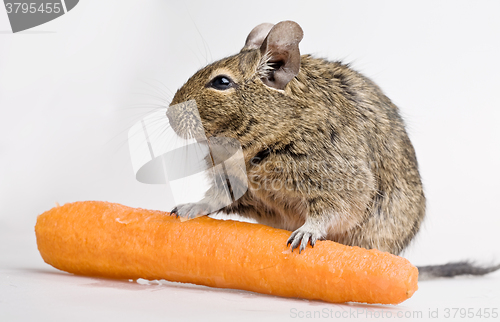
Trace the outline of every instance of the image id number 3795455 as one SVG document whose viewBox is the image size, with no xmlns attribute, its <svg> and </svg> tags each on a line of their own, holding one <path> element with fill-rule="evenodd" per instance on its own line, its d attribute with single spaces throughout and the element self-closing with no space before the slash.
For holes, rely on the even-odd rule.
<svg viewBox="0 0 500 322">
<path fill-rule="evenodd" d="M 34 13 L 38 12 L 47 13 L 60 13 L 62 9 L 61 7 L 61 3 L 57 2 L 53 3 L 43 3 L 39 4 L 35 3 L 29 3 L 23 2 L 25 3 L 5 3 L 5 8 L 6 6 L 7 13 Z"/>
<path fill-rule="evenodd" d="M 498 318 L 499 314 L 498 313 L 498 308 L 444 308 L 444 318 L 486 318 L 484 319 L 493 318 Z"/>
</svg>

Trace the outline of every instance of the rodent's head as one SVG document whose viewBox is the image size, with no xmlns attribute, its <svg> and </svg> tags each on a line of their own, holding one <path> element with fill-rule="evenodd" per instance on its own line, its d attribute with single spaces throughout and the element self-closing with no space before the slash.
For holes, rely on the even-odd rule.
<svg viewBox="0 0 500 322">
<path fill-rule="evenodd" d="M 296 23 L 291 21 L 284 21 L 275 25 L 269 24 L 262 24 L 256 27 L 251 31 L 241 52 L 211 64 L 196 73 L 177 91 L 170 106 L 191 100 L 195 100 L 203 126 L 207 136 L 224 136 L 238 139 L 243 147 L 254 144 L 259 140 L 264 140 L 266 136 L 283 131 L 284 123 L 282 119 L 293 114 L 293 104 L 289 103 L 290 98 L 286 90 L 287 84 L 298 74 L 300 67 L 300 54 L 298 45 L 303 36 L 302 28 Z M 179 112 L 168 115 L 175 131 L 185 128 L 192 118 L 184 113 Z"/>
</svg>

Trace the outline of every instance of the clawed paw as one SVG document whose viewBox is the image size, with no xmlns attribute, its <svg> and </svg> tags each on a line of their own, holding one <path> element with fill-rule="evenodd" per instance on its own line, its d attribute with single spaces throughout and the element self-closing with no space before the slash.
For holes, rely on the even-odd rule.
<svg viewBox="0 0 500 322">
<path fill-rule="evenodd" d="M 309 243 L 313 248 L 317 240 L 323 239 L 323 236 L 318 232 L 313 231 L 308 229 L 305 225 L 300 228 L 294 231 L 291 235 L 287 241 L 287 246 L 291 245 L 292 253 L 294 249 L 299 247 L 299 253 L 305 249 L 308 243 Z"/>
<path fill-rule="evenodd" d="M 180 217 L 188 219 L 192 219 L 196 217 L 202 216 L 210 214 L 211 213 L 207 210 L 210 208 L 208 204 L 202 203 L 187 203 L 189 204 L 184 204 L 177 206 L 171 211 L 171 215 L 175 214 L 177 216 L 175 217 Z"/>
</svg>

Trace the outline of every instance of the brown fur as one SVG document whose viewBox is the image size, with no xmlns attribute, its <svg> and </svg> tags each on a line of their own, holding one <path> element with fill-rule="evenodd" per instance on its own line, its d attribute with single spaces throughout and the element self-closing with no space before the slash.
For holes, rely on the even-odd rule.
<svg viewBox="0 0 500 322">
<path fill-rule="evenodd" d="M 300 71 L 281 91 L 266 85 L 261 79 L 267 72 L 260 49 L 245 48 L 242 52 L 209 65 L 195 73 L 175 95 L 171 105 L 195 99 L 207 137 L 222 136 L 238 139 L 243 149 L 248 176 L 239 180 L 248 180 L 248 190 L 242 198 L 222 210 L 227 213 L 236 213 L 270 226 L 295 231 L 307 231 L 309 236 L 292 235 L 314 244 L 316 239 L 327 238 L 344 244 L 378 249 L 396 254 L 403 250 L 418 231 L 425 212 L 425 200 L 414 150 L 397 108 L 372 81 L 344 64 L 304 55 L 300 56 Z M 236 83 L 234 87 L 223 92 L 206 86 L 214 76 L 227 75 Z M 207 197 L 206 202 L 218 202 Z"/>
</svg>

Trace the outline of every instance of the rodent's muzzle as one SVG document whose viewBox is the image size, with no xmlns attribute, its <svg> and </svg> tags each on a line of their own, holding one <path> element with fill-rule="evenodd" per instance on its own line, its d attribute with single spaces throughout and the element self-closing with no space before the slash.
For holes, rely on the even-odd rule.
<svg viewBox="0 0 500 322">
<path fill-rule="evenodd" d="M 192 100 L 184 102 L 170 106 L 167 110 L 166 115 L 172 128 L 177 135 L 184 139 L 206 139 L 204 130 L 199 113 L 197 108 L 196 101 Z"/>
</svg>

